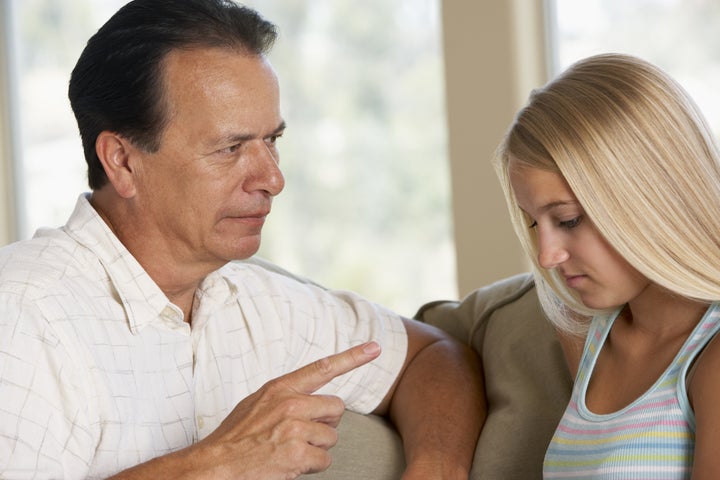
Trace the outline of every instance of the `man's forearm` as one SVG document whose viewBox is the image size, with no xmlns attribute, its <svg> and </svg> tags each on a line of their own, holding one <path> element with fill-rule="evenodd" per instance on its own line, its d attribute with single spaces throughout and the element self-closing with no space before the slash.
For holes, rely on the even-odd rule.
<svg viewBox="0 0 720 480">
<path fill-rule="evenodd" d="M 390 406 L 389 412 L 403 439 L 408 468 L 404 478 L 444 478 L 467 478 L 469 473 L 478 436 L 486 415 L 485 395 L 479 358 L 470 348 L 448 339 L 433 341 L 415 352 L 396 387 Z"/>
</svg>

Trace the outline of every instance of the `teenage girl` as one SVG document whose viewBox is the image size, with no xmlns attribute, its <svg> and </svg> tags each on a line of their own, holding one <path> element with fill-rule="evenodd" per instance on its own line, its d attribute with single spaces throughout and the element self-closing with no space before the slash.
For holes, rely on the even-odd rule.
<svg viewBox="0 0 720 480">
<path fill-rule="evenodd" d="M 497 167 L 516 231 L 534 266 L 534 271 L 544 310 L 561 332 L 587 335 L 571 400 L 545 455 L 544 478 L 641 479 L 720 479 L 720 341 L 713 340 L 720 327 L 720 202 L 720 156 L 715 140 L 697 107 L 680 86 L 655 66 L 631 56 L 607 54 L 583 59 L 530 97 L 529 103 L 518 114 L 498 150 Z"/>
</svg>

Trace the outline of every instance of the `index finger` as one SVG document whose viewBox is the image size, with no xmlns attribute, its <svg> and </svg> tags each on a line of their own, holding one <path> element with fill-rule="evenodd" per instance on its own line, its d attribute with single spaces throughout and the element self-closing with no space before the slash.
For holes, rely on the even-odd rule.
<svg viewBox="0 0 720 480">
<path fill-rule="evenodd" d="M 325 357 L 283 376 L 279 379 L 287 386 L 298 393 L 311 394 L 329 382 L 334 378 L 357 368 L 377 358 L 381 352 L 380 345 L 372 341 L 349 348 L 340 353 Z"/>
</svg>

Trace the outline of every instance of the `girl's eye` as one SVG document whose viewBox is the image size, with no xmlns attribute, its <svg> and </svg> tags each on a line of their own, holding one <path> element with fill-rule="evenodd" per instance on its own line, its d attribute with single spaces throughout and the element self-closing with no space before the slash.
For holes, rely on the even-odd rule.
<svg viewBox="0 0 720 480">
<path fill-rule="evenodd" d="M 537 221 L 533 221 L 528 227 L 529 229 L 533 229 L 537 227 Z"/>
<path fill-rule="evenodd" d="M 559 226 L 566 229 L 572 229 L 576 227 L 580 224 L 582 220 L 582 216 L 578 216 L 570 220 L 564 221 L 559 222 Z"/>
</svg>

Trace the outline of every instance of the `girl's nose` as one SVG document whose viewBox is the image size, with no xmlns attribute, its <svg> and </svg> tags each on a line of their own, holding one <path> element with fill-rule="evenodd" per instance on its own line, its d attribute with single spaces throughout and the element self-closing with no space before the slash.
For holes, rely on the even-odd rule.
<svg viewBox="0 0 720 480">
<path fill-rule="evenodd" d="M 561 240 L 558 236 L 540 234 L 539 243 L 538 262 L 544 269 L 553 269 L 569 259 L 569 252 Z"/>
</svg>

